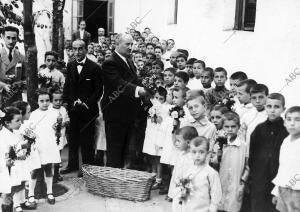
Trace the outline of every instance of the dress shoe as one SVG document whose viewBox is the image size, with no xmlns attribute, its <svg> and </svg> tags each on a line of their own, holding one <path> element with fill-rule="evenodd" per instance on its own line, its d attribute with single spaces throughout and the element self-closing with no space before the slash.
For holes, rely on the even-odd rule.
<svg viewBox="0 0 300 212">
<path fill-rule="evenodd" d="M 55 197 L 54 199 L 53 194 L 47 194 L 47 202 L 52 205 L 56 204 L 55 203 Z"/>
<path fill-rule="evenodd" d="M 67 167 L 67 168 L 60 171 L 61 174 L 68 174 L 76 171 L 79 169 L 75 169 L 73 168 Z"/>
</svg>

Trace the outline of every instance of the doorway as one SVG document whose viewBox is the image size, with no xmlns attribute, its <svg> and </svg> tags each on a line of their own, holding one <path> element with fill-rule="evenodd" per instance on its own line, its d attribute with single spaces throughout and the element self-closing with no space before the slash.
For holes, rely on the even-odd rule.
<svg viewBox="0 0 300 212">
<path fill-rule="evenodd" d="M 84 19 L 86 22 L 86 29 L 90 34 L 91 32 L 91 38 L 92 40 L 96 38 L 97 36 L 97 29 L 101 27 L 105 29 L 105 33 L 107 37 L 107 18 L 108 4 L 107 0 L 106 1 L 96 0 L 85 0 L 84 3 Z"/>
</svg>

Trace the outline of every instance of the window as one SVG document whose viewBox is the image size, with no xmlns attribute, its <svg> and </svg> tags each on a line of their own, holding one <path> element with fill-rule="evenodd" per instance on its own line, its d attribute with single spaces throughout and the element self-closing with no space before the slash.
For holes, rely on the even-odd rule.
<svg viewBox="0 0 300 212">
<path fill-rule="evenodd" d="M 234 29 L 238 30 L 253 31 L 254 31 L 255 24 L 256 8 L 256 0 L 236 0 L 236 7 L 235 24 Z"/>
<path fill-rule="evenodd" d="M 178 8 L 178 0 L 169 0 L 169 6 L 170 4 L 169 8 L 171 9 L 168 9 L 169 13 L 168 18 L 168 22 L 169 26 L 171 24 L 177 24 L 177 20 Z"/>
</svg>

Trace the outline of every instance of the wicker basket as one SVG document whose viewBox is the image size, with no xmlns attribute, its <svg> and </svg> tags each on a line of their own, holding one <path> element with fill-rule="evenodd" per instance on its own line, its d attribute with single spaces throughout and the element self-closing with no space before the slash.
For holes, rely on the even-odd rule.
<svg viewBox="0 0 300 212">
<path fill-rule="evenodd" d="M 86 183 L 86 186 L 90 192 L 96 194 L 108 197 L 116 198 L 125 199 L 133 201 L 145 201 L 150 198 L 151 188 L 154 182 L 155 174 L 127 169 L 120 169 L 116 168 L 95 166 L 87 165 L 83 165 L 82 168 L 83 174 L 83 178 Z"/>
</svg>

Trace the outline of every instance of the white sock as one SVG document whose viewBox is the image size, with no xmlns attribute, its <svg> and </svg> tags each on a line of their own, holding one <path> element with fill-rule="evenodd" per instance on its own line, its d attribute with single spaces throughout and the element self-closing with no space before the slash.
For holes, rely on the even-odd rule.
<svg viewBox="0 0 300 212">
<path fill-rule="evenodd" d="M 29 191 L 28 195 L 29 197 L 34 196 L 34 190 L 36 185 L 37 179 L 31 179 L 29 182 Z"/>
<path fill-rule="evenodd" d="M 25 189 L 24 189 L 21 191 L 20 198 L 21 203 L 24 203 L 26 199 L 25 196 Z"/>
<path fill-rule="evenodd" d="M 52 191 L 53 177 L 45 177 L 45 181 L 47 186 L 47 194 L 52 194 L 53 192 Z"/>
<path fill-rule="evenodd" d="M 19 191 L 15 193 L 14 192 L 13 199 L 13 207 L 15 208 L 19 206 L 20 206 L 21 202 L 21 198 L 22 192 L 25 190 L 20 190 L 22 191 Z"/>
</svg>

